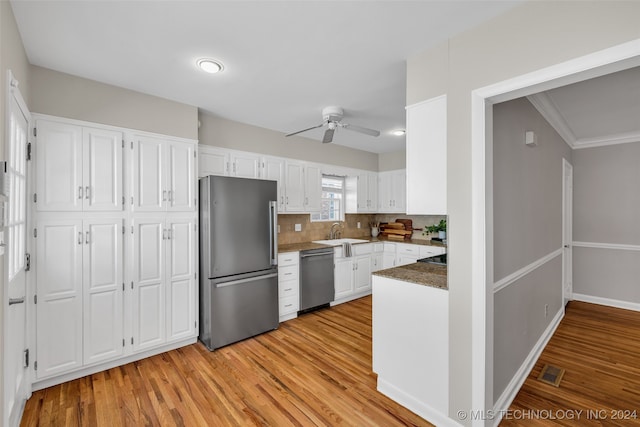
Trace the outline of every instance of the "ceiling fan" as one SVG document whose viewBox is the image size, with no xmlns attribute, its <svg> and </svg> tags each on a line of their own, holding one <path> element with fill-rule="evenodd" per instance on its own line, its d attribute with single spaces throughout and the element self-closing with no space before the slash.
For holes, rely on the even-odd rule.
<svg viewBox="0 0 640 427">
<path fill-rule="evenodd" d="M 326 107 L 322 109 L 323 121 L 321 124 L 302 130 L 285 135 L 287 137 L 299 134 L 307 131 L 325 126 L 327 126 L 322 141 L 324 143 L 328 143 L 332 142 L 335 130 L 339 127 L 376 137 L 380 135 L 379 131 L 363 127 L 341 122 L 344 115 L 343 109 L 339 107 L 331 106 L 330 107 Z"/>
</svg>

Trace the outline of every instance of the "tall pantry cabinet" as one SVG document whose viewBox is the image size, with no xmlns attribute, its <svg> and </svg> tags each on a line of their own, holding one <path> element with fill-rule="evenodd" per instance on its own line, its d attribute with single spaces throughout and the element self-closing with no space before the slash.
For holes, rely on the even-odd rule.
<svg viewBox="0 0 640 427">
<path fill-rule="evenodd" d="M 48 116 L 36 116 L 36 139 L 32 150 L 34 166 L 33 223 L 35 278 L 35 389 L 43 387 L 193 342 L 197 336 L 196 312 L 197 302 L 197 242 L 196 141 L 187 140 Z"/>
</svg>

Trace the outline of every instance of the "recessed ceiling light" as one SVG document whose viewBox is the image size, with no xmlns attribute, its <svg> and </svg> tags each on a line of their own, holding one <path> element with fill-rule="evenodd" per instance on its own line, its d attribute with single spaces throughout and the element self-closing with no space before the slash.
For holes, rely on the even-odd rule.
<svg viewBox="0 0 640 427">
<path fill-rule="evenodd" d="M 199 68 L 208 73 L 214 74 L 220 72 L 224 69 L 223 64 L 213 59 L 204 58 L 197 60 L 197 64 Z"/>
<path fill-rule="evenodd" d="M 391 133 L 396 136 L 401 136 L 405 135 L 406 131 L 403 129 L 396 129 L 398 130 L 393 130 Z"/>
</svg>

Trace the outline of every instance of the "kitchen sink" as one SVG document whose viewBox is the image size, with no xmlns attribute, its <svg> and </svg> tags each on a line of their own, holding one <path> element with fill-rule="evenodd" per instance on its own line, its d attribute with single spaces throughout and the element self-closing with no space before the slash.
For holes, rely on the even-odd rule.
<svg viewBox="0 0 640 427">
<path fill-rule="evenodd" d="M 325 245 L 336 246 L 341 245 L 344 243 L 348 243 L 352 244 L 359 243 L 367 243 L 370 241 L 368 240 L 359 239 L 347 238 L 340 238 L 342 239 L 322 240 L 313 241 L 313 243 L 316 243 Z"/>
</svg>

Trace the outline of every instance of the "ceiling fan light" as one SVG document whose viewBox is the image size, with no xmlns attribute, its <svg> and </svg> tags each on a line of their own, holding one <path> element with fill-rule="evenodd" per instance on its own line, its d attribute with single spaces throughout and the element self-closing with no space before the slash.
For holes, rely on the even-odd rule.
<svg viewBox="0 0 640 427">
<path fill-rule="evenodd" d="M 214 74 L 220 72 L 224 69 L 223 64 L 218 61 L 212 59 L 204 58 L 200 59 L 196 62 L 198 67 L 202 70 L 208 73 Z"/>
<path fill-rule="evenodd" d="M 393 130 L 391 133 L 396 136 L 402 136 L 406 134 L 406 130 L 402 129 L 395 129 L 397 130 Z"/>
</svg>

